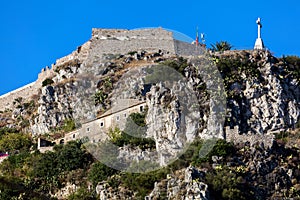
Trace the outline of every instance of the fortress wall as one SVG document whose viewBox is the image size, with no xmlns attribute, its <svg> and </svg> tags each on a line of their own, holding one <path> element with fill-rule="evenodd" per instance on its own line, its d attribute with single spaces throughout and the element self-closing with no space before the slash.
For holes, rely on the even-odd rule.
<svg viewBox="0 0 300 200">
<path fill-rule="evenodd" d="M 38 75 L 38 79 L 34 82 L 31 83 L 12 91 L 1 96 L 0 97 L 0 110 L 4 111 L 6 108 L 11 109 L 12 109 L 14 100 L 20 97 L 21 97 L 25 100 L 30 100 L 30 99 L 33 95 L 37 95 L 39 91 L 42 86 L 42 82 L 47 78 L 52 76 L 54 74 L 53 70 L 47 67 L 42 70 L 42 72 Z"/>
<path fill-rule="evenodd" d="M 33 82 L 22 87 L 0 96 L 0 110 L 3 111 L 7 108 L 7 109 L 11 109 L 13 106 L 13 104 L 14 100 L 20 97 L 21 97 L 24 99 L 28 99 L 32 94 L 36 94 L 37 92 L 36 82 Z"/>
<path fill-rule="evenodd" d="M 56 67 L 60 65 L 62 65 L 71 60 L 77 59 L 82 63 L 88 56 L 90 48 L 91 41 L 89 41 L 78 47 L 76 51 L 74 51 L 70 54 L 61 58 L 57 59 L 55 65 L 53 65 L 53 69 L 54 71 Z"/>
<path fill-rule="evenodd" d="M 128 52 L 140 50 L 156 51 L 160 49 L 167 51 L 175 55 L 175 49 L 173 39 L 173 35 L 172 33 L 160 28 L 155 29 L 151 29 L 135 30 L 128 31 L 130 30 L 101 29 L 93 29 L 92 38 L 92 47 L 94 56 L 98 55 L 102 53 L 107 54 L 127 54 Z"/>
<path fill-rule="evenodd" d="M 189 44 L 191 43 L 184 42 L 177 40 L 174 39 L 174 46 L 176 54 L 185 56 L 192 55 L 199 55 L 200 51 L 202 50 L 200 46 L 198 47 L 197 48 L 195 44 Z"/>
<path fill-rule="evenodd" d="M 37 81 L 1 96 L 0 97 L 0 110 L 5 110 L 5 108 L 12 108 L 13 100 L 19 97 L 27 99 L 34 95 L 38 94 L 40 88 L 41 88 L 43 80 L 47 78 L 55 75 L 55 68 L 60 65 L 62 65 L 71 60 L 77 59 L 82 63 L 86 60 L 89 62 L 97 62 L 98 58 L 103 54 L 126 54 L 129 52 L 141 50 L 152 51 L 164 50 L 171 54 L 188 55 L 192 55 L 195 51 L 195 46 L 191 44 L 179 41 L 173 39 L 173 33 L 161 28 L 154 29 L 125 30 L 117 29 L 92 29 L 92 39 L 85 43 L 70 54 L 62 58 L 56 60 L 56 63 L 50 70 L 47 66 L 39 75 Z"/>
<path fill-rule="evenodd" d="M 171 40 L 158 40 L 154 41 L 150 39 L 137 40 L 137 39 L 130 40 L 126 40 L 122 41 L 123 40 L 112 39 L 114 40 L 99 40 L 93 49 L 95 54 L 98 55 L 100 51 L 102 55 L 103 54 L 126 54 L 133 51 L 144 50 L 152 52 L 154 51 L 163 50 L 170 52 L 171 54 L 175 54 L 174 46 Z"/>
<path fill-rule="evenodd" d="M 148 39 L 157 40 L 162 39 L 164 40 L 168 39 L 173 38 L 173 36 L 172 32 L 166 30 L 161 28 L 138 29 L 134 30 L 114 29 L 101 29 L 93 28 L 92 31 L 92 38 L 97 38 L 101 39 L 110 38 L 126 39 Z"/>
</svg>

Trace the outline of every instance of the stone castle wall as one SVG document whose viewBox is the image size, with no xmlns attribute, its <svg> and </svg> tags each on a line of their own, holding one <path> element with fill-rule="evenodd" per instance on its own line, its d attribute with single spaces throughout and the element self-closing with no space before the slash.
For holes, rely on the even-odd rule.
<svg viewBox="0 0 300 200">
<path fill-rule="evenodd" d="M 12 91 L 0 96 L 0 110 L 3 111 L 6 109 L 10 109 L 14 106 L 13 105 L 14 100 L 20 97 L 27 100 L 30 99 L 33 95 L 37 95 L 38 94 L 41 87 L 42 87 L 42 83 L 47 77 L 51 77 L 54 73 L 53 70 L 47 67 L 45 68 L 44 68 L 38 76 L 38 79 L 34 82 L 31 83 Z"/>
<path fill-rule="evenodd" d="M 130 30 L 106 29 L 93 29 L 89 56 L 86 63 L 88 65 L 90 65 L 96 61 L 101 60 L 100 55 L 107 54 L 127 54 L 130 52 L 145 50 L 149 52 L 156 52 L 159 50 L 163 50 L 172 54 L 176 54 L 173 39 L 173 34 L 161 28 L 156 29 L 152 29 Z"/>
<path fill-rule="evenodd" d="M 185 56 L 196 55 L 203 54 L 204 52 L 204 48 L 199 46 L 198 47 L 194 44 L 183 42 L 178 40 L 174 40 L 174 46 L 176 54 Z"/>
<path fill-rule="evenodd" d="M 166 30 L 161 28 L 156 28 L 154 29 L 125 30 L 113 29 L 93 29 L 92 34 L 92 44 L 91 48 L 96 50 L 92 52 L 99 53 L 100 52 L 106 54 L 126 54 L 133 51 L 143 50 L 150 51 L 154 51 L 163 50 L 169 52 L 170 54 L 187 55 L 194 55 L 198 51 L 195 45 L 181 41 L 175 39 L 172 32 Z"/>
<path fill-rule="evenodd" d="M 103 54 L 126 54 L 134 51 L 145 50 L 151 52 L 156 52 L 159 50 L 163 50 L 171 54 L 186 55 L 194 55 L 195 51 L 195 46 L 191 44 L 179 41 L 173 38 L 173 33 L 162 28 L 133 30 L 111 29 L 98 29 L 94 28 L 92 31 L 92 38 L 87 42 L 68 55 L 56 60 L 56 63 L 50 68 L 46 67 L 39 75 L 37 81 L 10 92 L 1 96 L 0 97 L 0 110 L 4 110 L 7 108 L 12 108 L 14 99 L 21 97 L 24 99 L 30 99 L 31 96 L 38 94 L 44 80 L 47 78 L 55 75 L 55 70 L 59 67 L 75 60 L 82 64 L 83 62 L 87 65 L 100 61 Z"/>
</svg>

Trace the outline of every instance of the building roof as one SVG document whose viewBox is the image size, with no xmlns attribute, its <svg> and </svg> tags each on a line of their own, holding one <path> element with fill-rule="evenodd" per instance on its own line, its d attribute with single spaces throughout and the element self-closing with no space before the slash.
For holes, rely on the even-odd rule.
<svg viewBox="0 0 300 200">
<path fill-rule="evenodd" d="M 135 106 L 145 103 L 145 101 L 144 100 L 134 99 L 121 99 L 119 100 L 118 100 L 112 104 L 112 108 L 107 111 L 100 116 L 99 115 L 98 119 L 114 114 L 122 111 Z"/>
</svg>

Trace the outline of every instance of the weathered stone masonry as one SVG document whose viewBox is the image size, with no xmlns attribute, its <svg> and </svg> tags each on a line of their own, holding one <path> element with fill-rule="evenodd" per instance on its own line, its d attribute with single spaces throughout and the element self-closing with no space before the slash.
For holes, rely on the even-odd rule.
<svg viewBox="0 0 300 200">
<path fill-rule="evenodd" d="M 1 96 L 0 97 L 0 110 L 4 110 L 7 108 L 12 108 L 13 100 L 19 97 L 26 99 L 30 99 L 31 96 L 38 94 L 44 80 L 55 75 L 55 70 L 61 66 L 71 61 L 77 60 L 80 64 L 84 64 L 86 66 L 90 65 L 90 60 L 102 62 L 97 58 L 105 54 L 126 54 L 134 51 L 145 50 L 151 52 L 155 52 L 159 50 L 164 50 L 170 54 L 187 55 L 193 55 L 197 50 L 194 45 L 174 39 L 173 33 L 162 28 L 132 30 L 118 29 L 100 29 L 94 28 L 92 31 L 92 38 L 70 54 L 62 58 L 56 60 L 56 63 L 51 66 L 51 68 L 46 67 L 39 75 L 37 81 Z"/>
</svg>

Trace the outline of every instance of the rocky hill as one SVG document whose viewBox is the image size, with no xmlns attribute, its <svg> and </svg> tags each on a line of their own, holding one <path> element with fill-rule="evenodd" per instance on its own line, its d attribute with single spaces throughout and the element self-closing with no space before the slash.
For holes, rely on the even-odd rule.
<svg viewBox="0 0 300 200">
<path fill-rule="evenodd" d="M 0 177 L 4 183 L 0 191 L 7 190 L 8 195 L 40 198 L 77 199 L 144 199 L 269 199 L 289 197 L 298 198 L 300 194 L 299 149 L 299 137 L 300 99 L 299 74 L 300 58 L 291 56 L 276 59 L 269 51 L 241 51 L 207 52 L 203 49 L 199 50 L 195 46 L 177 41 L 165 30 L 137 31 L 108 31 L 94 29 L 92 39 L 80 47 L 70 55 L 58 60 L 36 84 L 40 84 L 39 89 L 29 97 L 15 96 L 0 113 L 1 120 L 0 151 L 8 152 L 12 155 L 2 163 Z M 65 145 L 57 145 L 52 152 L 41 154 L 36 149 L 37 137 L 54 141 L 74 130 L 79 130 L 80 135 L 87 122 L 95 120 L 109 111 L 114 111 L 118 99 L 144 100 L 147 106 L 146 110 L 130 116 L 139 127 L 127 129 L 131 124 L 127 120 L 125 130 L 112 129 L 103 133 L 108 135 L 109 141 L 117 146 L 118 159 L 130 170 L 144 167 L 156 163 L 157 170 L 139 174 L 134 174 L 109 168 L 94 159 L 98 157 L 84 143 L 83 137 Z M 139 139 L 127 134 L 135 129 L 144 131 Z M 20 189 L 14 192 L 9 190 L 14 180 Z M 109 152 L 105 151 L 105 159 L 111 158 Z"/>
</svg>

